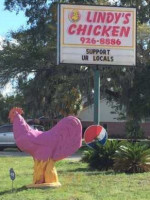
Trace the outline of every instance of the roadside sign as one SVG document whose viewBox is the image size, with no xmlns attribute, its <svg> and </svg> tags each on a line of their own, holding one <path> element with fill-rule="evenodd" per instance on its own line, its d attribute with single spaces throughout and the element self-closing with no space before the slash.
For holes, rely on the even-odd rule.
<svg viewBox="0 0 150 200">
<path fill-rule="evenodd" d="M 58 53 L 58 64 L 62 63 L 79 64 L 102 65 L 117 65 L 132 66 L 136 65 L 136 8 L 119 7 L 101 6 L 77 5 L 63 4 L 59 4 L 58 11 L 58 47 L 57 45 Z"/>
</svg>

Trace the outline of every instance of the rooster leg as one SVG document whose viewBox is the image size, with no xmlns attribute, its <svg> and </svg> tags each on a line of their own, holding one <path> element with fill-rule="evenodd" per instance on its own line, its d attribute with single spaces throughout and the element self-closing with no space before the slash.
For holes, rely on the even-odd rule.
<svg viewBox="0 0 150 200">
<path fill-rule="evenodd" d="M 54 164 L 55 166 L 55 161 L 51 159 L 50 158 L 47 162 L 47 163 L 44 176 L 45 176 L 45 183 L 59 183 L 58 178 L 57 172 L 55 167 Z"/>
<path fill-rule="evenodd" d="M 34 184 L 40 184 L 45 182 L 44 175 L 44 173 L 46 166 L 47 163 L 42 161 L 36 160 L 34 160 L 34 171 L 33 180 Z"/>
<path fill-rule="evenodd" d="M 33 180 L 33 184 L 26 186 L 30 188 L 34 187 L 38 188 L 37 187 L 43 188 L 44 187 L 57 187 L 61 186 L 61 185 L 58 180 L 58 177 L 57 172 L 55 166 L 54 166 L 56 161 L 55 161 L 51 159 L 50 159 L 46 161 L 42 161 L 34 159 L 34 171 Z"/>
</svg>

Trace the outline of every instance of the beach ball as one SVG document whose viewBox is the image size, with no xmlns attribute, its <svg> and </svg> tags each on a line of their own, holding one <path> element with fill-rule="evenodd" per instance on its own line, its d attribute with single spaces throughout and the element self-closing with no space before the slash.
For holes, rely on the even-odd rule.
<svg viewBox="0 0 150 200">
<path fill-rule="evenodd" d="M 104 127 L 103 127 L 99 125 L 91 125 L 93 126 L 89 126 L 86 130 L 84 134 L 84 140 L 87 146 L 92 147 L 90 148 L 95 148 L 96 144 L 96 142 L 100 143 L 101 145 L 105 145 L 106 141 L 107 141 L 108 135 Z"/>
</svg>

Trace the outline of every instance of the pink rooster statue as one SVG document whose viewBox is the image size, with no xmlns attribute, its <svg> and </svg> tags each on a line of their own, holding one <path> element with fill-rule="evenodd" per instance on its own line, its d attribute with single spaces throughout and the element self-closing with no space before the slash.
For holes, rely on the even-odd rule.
<svg viewBox="0 0 150 200">
<path fill-rule="evenodd" d="M 55 166 L 55 162 L 63 159 L 71 155 L 81 147 L 82 141 L 82 126 L 80 120 L 73 116 L 69 116 L 64 118 L 57 123 L 53 128 L 45 132 L 32 129 L 27 123 L 21 115 L 24 111 L 20 108 L 15 107 L 11 109 L 9 113 L 9 120 L 13 123 L 13 127 L 14 137 L 18 148 L 25 152 L 30 154 L 34 160 L 34 167 L 33 184 L 28 185 L 27 187 L 36 187 L 34 188 L 43 187 L 58 187 L 62 184 L 60 184 Z"/>
</svg>

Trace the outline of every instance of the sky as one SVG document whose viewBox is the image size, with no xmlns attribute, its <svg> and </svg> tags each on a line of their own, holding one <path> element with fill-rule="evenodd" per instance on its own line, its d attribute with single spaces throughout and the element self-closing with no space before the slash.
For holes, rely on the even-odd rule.
<svg viewBox="0 0 150 200">
<path fill-rule="evenodd" d="M 12 31 L 16 31 L 22 26 L 26 27 L 27 18 L 25 18 L 24 12 L 19 12 L 19 13 L 17 16 L 15 11 L 11 12 L 6 10 L 4 10 L 4 0 L 0 0 L 0 36 L 5 37 L 9 31 L 14 30 Z"/>
<path fill-rule="evenodd" d="M 12 31 L 16 31 L 22 26 L 26 27 L 27 18 L 25 18 L 25 16 L 23 12 L 19 12 L 19 13 L 17 16 L 15 10 L 14 12 L 10 12 L 4 9 L 4 0 L 0 0 L 0 42 L 4 39 L 6 35 L 7 37 L 8 32 L 14 30 Z M 2 91 L 1 91 L 4 96 L 7 95 L 11 94 L 13 91 L 13 89 L 11 83 L 8 83 Z"/>
</svg>

